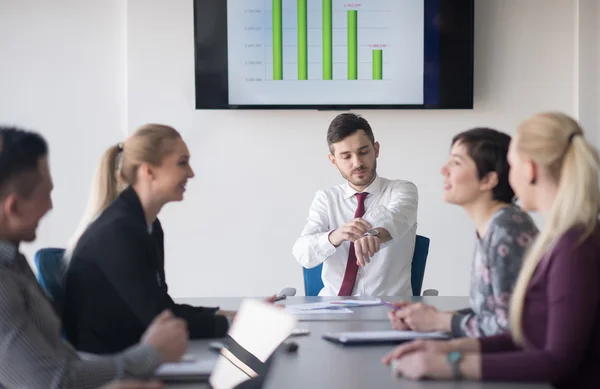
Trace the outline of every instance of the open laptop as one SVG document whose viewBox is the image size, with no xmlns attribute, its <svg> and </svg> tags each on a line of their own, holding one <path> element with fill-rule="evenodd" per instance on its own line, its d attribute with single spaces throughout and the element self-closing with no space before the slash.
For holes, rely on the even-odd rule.
<svg viewBox="0 0 600 389">
<path fill-rule="evenodd" d="M 270 369 L 273 354 L 279 347 L 292 333 L 296 325 L 297 319 L 286 311 L 275 306 L 258 300 L 244 300 L 224 341 L 226 347 L 221 349 L 219 355 L 213 358 L 188 361 L 184 361 L 174 364 L 166 364 L 157 369 L 156 376 L 165 381 L 208 381 L 213 389 L 254 388 L 260 388 Z"/>
</svg>

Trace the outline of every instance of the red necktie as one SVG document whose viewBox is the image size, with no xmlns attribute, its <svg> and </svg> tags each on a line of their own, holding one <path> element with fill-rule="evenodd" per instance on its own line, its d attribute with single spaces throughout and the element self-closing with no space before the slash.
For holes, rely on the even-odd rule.
<svg viewBox="0 0 600 389">
<path fill-rule="evenodd" d="M 352 296 L 358 270 L 357 258 L 355 252 L 354 244 L 352 241 L 350 244 L 348 259 L 344 276 L 341 287 L 337 296 Z M 355 196 L 357 197 L 358 203 L 355 213 L 354 218 L 359 218 L 363 216 L 365 212 L 364 202 L 369 193 L 363 192 L 361 193 L 356 193 Z"/>
</svg>

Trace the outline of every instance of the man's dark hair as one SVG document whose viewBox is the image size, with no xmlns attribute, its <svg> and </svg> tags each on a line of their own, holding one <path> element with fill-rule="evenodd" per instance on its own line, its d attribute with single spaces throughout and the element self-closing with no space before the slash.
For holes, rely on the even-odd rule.
<svg viewBox="0 0 600 389">
<path fill-rule="evenodd" d="M 39 134 L 13 127 L 0 126 L 0 199 L 12 191 L 26 198 L 32 194 L 36 187 L 39 181 L 38 170 L 40 158 L 47 156 L 48 152 L 48 147 L 46 142 Z"/>
<path fill-rule="evenodd" d="M 363 130 L 372 143 L 375 143 L 374 135 L 370 126 L 366 119 L 357 115 L 350 113 L 342 113 L 333 119 L 329 126 L 327 133 L 327 142 L 330 150 L 333 154 L 333 149 L 332 145 L 343 140 L 347 137 L 352 135 L 358 131 Z"/>
<path fill-rule="evenodd" d="M 464 145 L 470 158 L 474 161 L 478 172 L 478 179 L 482 179 L 491 172 L 496 172 L 498 177 L 498 184 L 492 189 L 492 195 L 494 200 L 506 203 L 510 203 L 514 200 L 515 194 L 509 183 L 509 167 L 507 155 L 511 138 L 509 135 L 490 128 L 475 128 L 460 133 L 453 138 L 452 146 L 458 143 Z"/>
</svg>

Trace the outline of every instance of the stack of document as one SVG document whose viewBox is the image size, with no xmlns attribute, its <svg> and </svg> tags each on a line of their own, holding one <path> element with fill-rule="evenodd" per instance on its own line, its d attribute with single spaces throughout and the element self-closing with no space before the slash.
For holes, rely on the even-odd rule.
<svg viewBox="0 0 600 389">
<path fill-rule="evenodd" d="M 356 344 L 379 343 L 399 343 L 419 339 L 446 339 L 450 336 L 444 332 L 430 332 L 400 331 L 390 330 L 388 331 L 366 331 L 346 332 L 330 333 L 323 335 L 323 338 L 333 342 L 345 344 Z"/>
<path fill-rule="evenodd" d="M 297 315 L 300 314 L 304 315 L 309 314 L 343 314 L 352 313 L 354 312 L 348 308 L 382 305 L 381 300 L 340 300 L 336 301 L 288 305 L 285 308 L 287 312 Z"/>
</svg>

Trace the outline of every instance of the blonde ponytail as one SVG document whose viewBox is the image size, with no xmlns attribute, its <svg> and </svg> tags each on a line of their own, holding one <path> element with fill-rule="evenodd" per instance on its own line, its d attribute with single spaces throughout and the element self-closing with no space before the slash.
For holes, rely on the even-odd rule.
<svg viewBox="0 0 600 389">
<path fill-rule="evenodd" d="M 120 178 L 119 167 L 119 155 L 122 149 L 122 144 L 112 146 L 105 151 L 97 168 L 93 179 L 88 202 L 86 209 L 77 229 L 68 242 L 65 258 L 70 259 L 72 252 L 81 236 L 89 224 L 93 222 L 119 194 L 124 189 L 124 184 Z"/>
<path fill-rule="evenodd" d="M 591 235 L 598 222 L 598 213 L 600 209 L 600 194 L 598 172 L 600 168 L 600 162 L 597 151 L 585 139 L 581 128 L 575 120 L 561 113 L 550 112 L 537 115 L 523 122 L 519 128 L 515 139 L 517 153 L 530 159 L 539 166 L 545 168 L 558 185 L 556 197 L 546 219 L 542 230 L 527 255 L 513 291 L 509 313 L 512 336 L 516 344 L 523 345 L 524 341 L 522 323 L 524 300 L 529 283 L 542 257 L 551 250 L 556 241 L 571 228 L 581 226 L 583 230 L 579 243 Z"/>
</svg>

